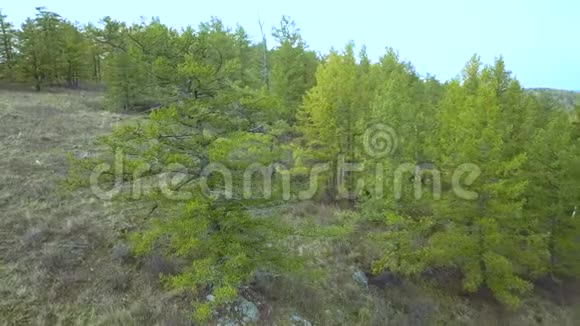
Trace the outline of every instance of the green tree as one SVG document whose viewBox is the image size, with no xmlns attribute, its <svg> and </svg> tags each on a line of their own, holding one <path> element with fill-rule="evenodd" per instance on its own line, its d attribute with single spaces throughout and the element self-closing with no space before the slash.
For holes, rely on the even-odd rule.
<svg viewBox="0 0 580 326">
<path fill-rule="evenodd" d="M 367 163 L 371 169 L 371 177 L 374 172 L 372 168 L 378 164 L 382 164 L 388 171 L 387 175 L 392 176 L 393 180 L 389 180 L 394 187 L 394 191 L 403 190 L 405 194 L 389 193 L 389 196 L 402 196 L 396 203 L 398 213 L 407 214 L 412 214 L 411 210 L 419 206 L 419 200 L 410 191 L 415 185 L 413 178 L 414 169 L 410 169 L 406 176 L 397 175 L 406 165 L 413 166 L 423 164 L 430 161 L 427 144 L 433 137 L 436 126 L 435 120 L 436 104 L 431 97 L 431 91 L 416 73 L 411 65 L 400 60 L 398 54 L 392 49 L 388 49 L 387 53 L 379 60 L 376 79 L 379 86 L 371 102 L 371 112 L 365 123 L 369 131 L 378 125 L 385 125 L 393 129 L 393 133 L 388 140 L 392 150 L 383 157 L 366 156 Z M 374 186 L 373 182 L 384 182 L 376 179 L 369 182 Z M 404 180 L 395 180 L 397 178 Z"/>
<path fill-rule="evenodd" d="M 378 274 L 386 270 L 408 276 L 417 274 L 423 271 L 427 264 L 426 253 L 427 255 L 427 248 L 424 242 L 425 234 L 429 229 L 428 219 L 414 219 L 389 212 L 384 215 L 384 222 L 387 230 L 379 235 L 376 240 L 381 246 L 384 254 L 380 259 L 373 262 L 373 273 Z"/>
<path fill-rule="evenodd" d="M 65 47 L 63 30 L 65 22 L 59 14 L 49 11 L 44 7 L 38 7 L 36 16 L 34 20 L 39 35 L 40 57 L 40 65 L 43 81 L 48 84 L 52 85 L 56 85 L 64 78 L 66 69 L 64 67 L 65 65 L 63 52 Z"/>
<path fill-rule="evenodd" d="M 123 169 L 101 174 L 98 183 L 105 189 L 113 189 L 119 181 L 125 184 L 113 198 L 121 207 L 136 207 L 131 213 L 149 217 L 130 237 L 137 255 L 145 255 L 154 250 L 160 250 L 166 255 L 192 261 L 180 274 L 163 279 L 170 287 L 193 291 L 196 296 L 194 317 L 200 322 L 206 322 L 211 316 L 211 311 L 231 302 L 237 295 L 238 288 L 251 279 L 258 269 L 280 273 L 299 270 L 303 261 L 293 256 L 285 246 L 290 230 L 280 218 L 256 218 L 250 216 L 247 208 L 253 201 L 240 196 L 239 184 L 230 192 L 226 191 L 227 178 L 219 172 L 231 173 L 235 179 L 243 169 L 259 160 L 266 165 L 276 152 L 271 150 L 272 136 L 245 131 L 260 117 L 259 96 L 234 88 L 218 91 L 214 97 L 191 98 L 150 113 L 148 120 L 141 123 L 124 125 L 115 129 L 112 134 L 102 139 L 101 143 L 106 150 L 102 157 L 77 161 L 71 167 L 69 182 L 70 186 L 86 186 L 95 167 L 106 161 Z M 204 300 L 209 293 L 216 299 L 210 302 Z M 166 180 L 160 184 L 154 180 Z M 211 173 L 211 166 L 217 168 Z"/>
<path fill-rule="evenodd" d="M 277 272 L 291 271 L 297 268 L 297 262 L 282 253 L 280 246 L 280 225 L 273 220 L 255 219 L 241 209 L 225 202 L 201 200 L 196 198 L 187 203 L 169 219 L 153 219 L 148 230 L 132 234 L 136 254 L 148 254 L 155 245 L 163 244 L 165 237 L 170 237 L 169 243 L 164 249 L 168 255 L 191 259 L 191 264 L 177 276 L 167 278 L 166 282 L 173 288 L 188 290 L 194 289 L 196 294 L 205 297 L 208 292 L 214 295 L 214 301 L 198 302 L 195 306 L 194 318 L 202 323 L 211 318 L 211 312 L 222 305 L 233 301 L 236 297 L 240 286 L 250 281 L 256 269 Z"/>
<path fill-rule="evenodd" d="M 252 45 L 251 41 L 247 33 L 243 27 L 238 25 L 234 33 L 235 47 L 238 51 L 239 71 L 239 76 L 236 78 L 239 82 L 241 87 L 248 87 L 256 90 L 262 86 L 260 60 L 260 47 Z"/>
<path fill-rule="evenodd" d="M 299 129 L 303 134 L 306 145 L 306 149 L 299 159 L 303 166 L 311 167 L 316 163 L 329 163 L 329 171 L 322 182 L 324 191 L 321 193 L 333 200 L 340 198 L 346 199 L 344 191 L 338 190 L 339 182 L 346 181 L 343 190 L 353 191 L 352 178 L 338 171 L 339 161 L 352 162 L 355 158 L 355 140 L 360 132 L 359 127 L 361 118 L 368 110 L 368 106 L 361 103 L 361 93 L 368 91 L 361 88 L 367 75 L 361 74 L 354 53 L 354 44 L 349 43 L 343 53 L 333 51 L 326 60 L 319 67 L 316 74 L 316 85 L 307 92 L 303 104 L 298 113 Z"/>
<path fill-rule="evenodd" d="M 18 54 L 18 64 L 20 73 L 20 79 L 27 80 L 34 80 L 35 86 L 38 91 L 44 85 L 62 86 L 63 82 L 73 87 L 74 80 L 80 76 L 82 69 L 81 65 L 85 58 L 84 39 L 76 26 L 63 20 L 57 13 L 51 12 L 42 7 L 38 7 L 35 19 L 27 19 L 17 34 L 18 38 L 17 46 Z"/>
<path fill-rule="evenodd" d="M 307 46 L 294 22 L 289 17 L 283 16 L 280 22 L 280 26 L 273 29 L 272 34 L 277 43 L 270 55 L 271 74 L 270 79 L 272 92 L 281 99 L 283 104 L 288 111 L 288 119 L 293 120 L 297 110 L 307 90 L 313 86 L 315 82 L 315 74 L 318 61 L 314 52 L 307 50 Z"/>
<path fill-rule="evenodd" d="M 527 183 L 518 177 L 527 158 L 526 153 L 522 151 L 516 155 L 506 156 L 504 138 L 508 130 L 503 128 L 497 89 L 497 84 L 489 82 L 494 71 L 486 66 L 482 71 L 479 59 L 474 56 L 465 68 L 462 82 L 454 80 L 449 84 L 442 100 L 439 113 L 438 164 L 449 177 L 458 172 L 461 165 L 469 162 L 468 173 L 481 173 L 470 187 L 470 195 L 458 190 L 459 180 L 448 186 L 449 191 L 443 194 L 443 198 L 436 206 L 436 221 L 444 229 L 431 237 L 431 257 L 435 263 L 459 268 L 464 273 L 463 284 L 464 289 L 473 292 L 484 286 L 490 289 L 499 301 L 513 307 L 520 305 L 519 295 L 531 290 L 531 284 L 518 274 L 529 256 L 541 254 L 529 247 L 521 248 L 521 243 L 530 239 L 530 235 L 522 231 L 529 229 L 527 220 L 523 214 L 523 196 Z"/>
<path fill-rule="evenodd" d="M 33 80 L 37 91 L 40 91 L 43 77 L 42 50 L 41 36 L 34 20 L 28 18 L 22 25 L 21 29 L 18 34 L 18 44 L 19 60 L 18 62 L 20 70 L 22 73 L 22 78 L 26 80 L 31 79 Z"/>
<path fill-rule="evenodd" d="M 101 82 L 103 73 L 102 62 L 106 51 L 106 47 L 101 43 L 97 40 L 100 30 L 96 26 L 90 23 L 83 27 L 82 33 L 87 43 L 89 60 L 90 65 L 86 68 L 88 73 L 90 74 L 90 80 L 98 84 Z"/>
<path fill-rule="evenodd" d="M 178 66 L 182 59 L 177 44 L 178 34 L 161 23 L 158 19 L 154 19 L 148 23 L 135 24 L 130 26 L 106 16 L 102 21 L 104 26 L 101 30 L 93 31 L 95 41 L 105 46 L 106 55 L 103 64 L 103 78 L 107 86 L 107 97 L 110 107 L 115 108 L 121 107 L 125 110 L 140 109 L 148 109 L 175 100 L 182 85 L 178 77 Z"/>
<path fill-rule="evenodd" d="M 79 88 L 79 80 L 86 80 L 90 78 L 90 72 L 86 63 L 90 57 L 90 45 L 78 27 L 70 23 L 66 22 L 62 25 L 63 41 L 64 48 L 63 46 L 62 52 L 64 65 L 64 75 L 67 87 L 74 88 Z"/>
<path fill-rule="evenodd" d="M 14 64 L 15 56 L 14 48 L 15 44 L 16 32 L 11 22 L 7 21 L 7 16 L 3 14 L 0 9 L 0 72 L 2 72 L 4 78 L 8 77 L 9 79 L 11 76 L 11 70 Z"/>
<path fill-rule="evenodd" d="M 580 158 L 578 142 L 574 140 L 572 127 L 568 115 L 560 111 L 554 111 L 546 127 L 537 131 L 530 144 L 530 158 L 527 169 L 527 176 L 530 181 L 530 185 L 527 194 L 526 215 L 530 217 L 530 226 L 535 228 L 536 233 L 543 235 L 542 242 L 537 241 L 537 246 L 546 250 L 546 254 L 539 257 L 545 260 L 538 262 L 542 270 L 554 277 L 571 277 L 578 276 L 580 272 L 580 261 L 577 257 L 577 253 L 580 248 L 575 236 L 580 232 L 580 224 L 575 215 L 580 197 L 576 181 L 580 175 L 577 163 Z"/>
</svg>

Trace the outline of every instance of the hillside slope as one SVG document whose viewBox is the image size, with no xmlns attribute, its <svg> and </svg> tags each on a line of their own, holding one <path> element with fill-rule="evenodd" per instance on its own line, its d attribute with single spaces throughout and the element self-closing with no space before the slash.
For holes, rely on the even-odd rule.
<svg viewBox="0 0 580 326">
<path fill-rule="evenodd" d="M 567 109 L 571 109 L 580 102 L 578 102 L 580 92 L 576 91 L 565 90 L 545 88 L 531 88 L 527 90 L 535 95 L 547 100 L 552 101 L 562 107 Z"/>
<path fill-rule="evenodd" d="M 82 156 L 93 155 L 92 143 L 96 135 L 105 133 L 124 116 L 100 110 L 101 95 L 94 93 L 32 93 L 0 91 L 0 325 L 122 325 L 161 324 L 186 325 L 187 319 L 171 301 L 171 294 L 165 293 L 158 286 L 157 273 L 164 267 L 162 261 L 154 261 L 138 270 L 131 261 L 128 250 L 115 231 L 124 223 L 122 215 L 113 215 L 106 205 L 93 199 L 89 193 L 67 194 L 58 187 L 66 172 L 66 153 Z"/>
<path fill-rule="evenodd" d="M 76 92 L 46 93 L 32 93 L 0 91 L 0 224 L 0 325 L 190 325 L 191 306 L 187 294 L 167 291 L 160 286 L 158 275 L 174 272 L 178 266 L 160 256 L 151 256 L 139 261 L 132 257 L 123 239 L 123 231 L 138 222 L 85 192 L 66 193 L 58 187 L 66 172 L 66 153 L 84 157 L 97 154 L 93 142 L 96 136 L 106 133 L 118 122 L 125 121 L 129 117 L 101 110 L 100 94 Z M 415 284 L 409 281 L 389 284 L 380 278 L 369 278 L 369 288 L 360 285 L 363 262 L 367 263 L 376 247 L 366 247 L 367 230 L 360 230 L 350 238 L 337 241 L 326 241 L 322 239 L 300 239 L 300 247 L 314 255 L 318 264 L 329 272 L 327 277 L 314 282 L 292 277 L 264 278 L 243 293 L 260 307 L 260 325 L 306 325 L 306 319 L 316 325 L 421 325 L 442 324 L 465 325 L 492 325 L 503 321 L 510 325 L 578 325 L 580 306 L 564 293 L 556 293 L 557 300 L 551 300 L 541 292 L 526 300 L 522 309 L 516 312 L 507 312 L 481 293 L 469 298 L 457 296 L 437 290 L 429 284 Z M 344 216 L 338 208 L 306 202 L 273 209 L 266 214 L 279 214 L 291 221 L 306 219 L 325 225 Z"/>
</svg>

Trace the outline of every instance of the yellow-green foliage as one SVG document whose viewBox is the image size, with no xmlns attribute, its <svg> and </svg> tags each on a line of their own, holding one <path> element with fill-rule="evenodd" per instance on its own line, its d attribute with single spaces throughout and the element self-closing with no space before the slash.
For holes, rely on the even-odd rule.
<svg viewBox="0 0 580 326">
<path fill-rule="evenodd" d="M 145 255 L 155 248 L 163 251 L 166 255 L 184 258 L 189 262 L 178 275 L 165 277 L 164 281 L 169 287 L 187 290 L 194 290 L 203 301 L 208 293 L 215 297 L 213 301 L 196 304 L 195 318 L 199 320 L 209 317 L 212 310 L 219 306 L 230 302 L 236 297 L 239 286 L 250 279 L 256 269 L 280 272 L 298 270 L 301 265 L 299 260 L 283 253 L 281 248 L 283 236 L 287 233 L 278 223 L 272 220 L 251 218 L 248 214 L 235 207 L 223 202 L 218 203 L 207 200 L 196 199 L 187 203 L 177 215 L 162 219 L 152 219 L 144 230 L 131 235 L 134 251 L 138 255 Z"/>
<path fill-rule="evenodd" d="M 374 238 L 381 246 L 385 253 L 382 258 L 374 262 L 372 268 L 374 273 L 378 274 L 383 271 L 387 270 L 399 273 L 403 275 L 415 275 L 423 271 L 427 265 L 426 248 L 424 244 L 424 233 L 430 227 L 430 222 L 428 218 L 419 218 L 416 220 L 409 217 L 400 216 L 391 212 L 385 213 L 384 222 L 387 230 Z"/>
<path fill-rule="evenodd" d="M 254 163 L 271 164 L 281 154 L 274 136 L 243 131 L 245 125 L 253 123 L 251 119 L 255 111 L 252 107 L 242 107 L 237 101 L 231 102 L 226 90 L 226 96 L 205 101 L 192 101 L 182 105 L 175 105 L 151 113 L 148 120 L 122 125 L 99 141 L 105 152 L 97 159 L 82 160 L 72 165 L 71 184 L 81 185 L 76 180 L 87 178 L 101 162 L 112 168 L 98 179 L 100 187 L 111 189 L 120 175 L 123 182 L 115 199 L 123 207 L 132 202 L 149 210 L 148 220 L 129 236 L 135 254 L 142 257 L 156 251 L 186 262 L 177 275 L 163 277 L 168 287 L 193 291 L 197 297 L 195 319 L 204 320 L 211 316 L 211 311 L 235 299 L 239 287 L 250 280 L 257 269 L 276 272 L 297 271 L 302 265 L 302 259 L 291 255 L 286 247 L 286 237 L 294 233 L 276 217 L 253 218 L 248 214 L 246 201 L 237 194 L 234 198 L 209 196 L 199 184 L 204 161 L 223 165 L 235 176 L 239 177 L 245 168 Z M 228 111 L 228 105 L 235 105 L 249 113 L 239 122 L 234 122 Z M 155 183 L 156 178 L 180 172 L 182 177 L 178 182 Z M 135 186 L 142 183 L 149 178 L 147 191 L 135 192 Z M 209 180 L 208 187 L 220 189 L 218 182 Z M 171 197 L 167 193 L 184 193 L 185 197 Z M 215 296 L 212 301 L 205 302 L 208 294 Z M 235 184 L 236 189 L 241 189 L 242 184 Z"/>
</svg>

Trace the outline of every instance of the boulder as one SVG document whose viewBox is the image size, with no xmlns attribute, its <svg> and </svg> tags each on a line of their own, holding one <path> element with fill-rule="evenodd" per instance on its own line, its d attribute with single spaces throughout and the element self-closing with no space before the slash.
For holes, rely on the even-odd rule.
<svg viewBox="0 0 580 326">
<path fill-rule="evenodd" d="M 239 309 L 238 309 L 241 316 L 243 322 L 248 323 L 256 323 L 259 319 L 259 311 L 257 305 L 249 301 L 244 298 L 243 297 L 240 301 L 239 305 Z"/>
<path fill-rule="evenodd" d="M 367 288 L 368 288 L 368 279 L 366 275 L 363 271 L 359 270 L 357 270 L 352 274 L 352 278 L 354 282 L 355 282 L 362 287 Z"/>
<path fill-rule="evenodd" d="M 291 324 L 294 326 L 312 326 L 312 323 L 296 314 L 292 314 L 289 319 L 290 319 Z"/>
</svg>

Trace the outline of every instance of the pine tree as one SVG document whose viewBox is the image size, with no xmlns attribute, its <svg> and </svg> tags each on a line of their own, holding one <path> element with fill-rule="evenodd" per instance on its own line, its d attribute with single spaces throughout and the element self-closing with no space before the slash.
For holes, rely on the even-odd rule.
<svg viewBox="0 0 580 326">
<path fill-rule="evenodd" d="M 427 264 L 426 254 L 428 250 L 424 244 L 425 233 L 429 230 L 430 225 L 428 219 L 415 219 L 405 216 L 401 216 L 391 212 L 386 212 L 384 218 L 384 223 L 387 229 L 379 235 L 375 241 L 379 242 L 384 251 L 384 255 L 372 264 L 373 274 L 379 274 L 386 270 L 408 276 L 417 274 L 423 271 Z"/>
<path fill-rule="evenodd" d="M 14 28 L 12 24 L 7 20 L 7 16 L 3 14 L 0 9 L 0 72 L 3 76 L 0 78 L 11 78 L 12 70 L 13 65 L 14 67 L 15 55 L 14 50 L 16 37 Z"/>
<path fill-rule="evenodd" d="M 281 99 L 283 104 L 288 111 L 288 115 L 287 119 L 294 119 L 296 111 L 306 91 L 314 85 L 314 75 L 316 71 L 317 63 L 317 59 L 314 52 L 307 50 L 307 46 L 294 22 L 289 17 L 283 16 L 279 27 L 273 29 L 272 34 L 277 42 L 277 46 L 272 51 L 270 55 L 270 66 L 271 74 L 270 79 L 272 92 Z"/>
<path fill-rule="evenodd" d="M 102 30 L 92 31 L 94 35 L 94 41 L 103 45 L 107 52 L 102 65 L 103 79 L 110 86 L 106 88 L 108 101 L 111 108 L 122 108 L 126 110 L 143 110 L 173 101 L 179 96 L 178 92 L 186 87 L 185 82 L 181 80 L 178 72 L 179 66 L 185 55 L 178 47 L 178 34 L 155 19 L 148 23 L 135 24 L 131 26 L 127 26 L 106 16 L 103 20 L 104 25 Z M 99 59 L 98 64 L 100 69 L 101 64 Z"/>
<path fill-rule="evenodd" d="M 428 140 L 432 137 L 435 127 L 435 105 L 428 102 L 430 100 L 426 93 L 425 86 L 409 63 L 401 62 L 395 50 L 389 49 L 385 55 L 381 58 L 377 67 L 379 84 L 377 92 L 371 103 L 371 113 L 366 122 L 367 128 L 373 128 L 376 124 L 388 126 L 393 129 L 394 133 L 387 141 L 391 142 L 392 150 L 383 157 L 367 157 L 367 163 L 371 168 L 380 164 L 390 171 L 386 174 L 394 176 L 403 165 L 418 166 L 430 160 L 426 152 Z M 415 173 L 414 169 L 402 180 L 389 180 L 393 186 L 401 186 L 406 193 L 397 203 L 399 213 L 406 214 L 412 214 L 407 208 L 420 206 L 417 198 L 408 191 L 415 187 L 413 174 Z M 391 192 L 389 196 L 396 195 Z M 401 185 L 395 184 L 400 181 Z"/>
<path fill-rule="evenodd" d="M 36 25 L 35 21 L 29 18 L 23 24 L 18 34 L 19 69 L 22 73 L 22 78 L 26 80 L 34 80 L 35 87 L 37 91 L 40 91 L 44 73 L 42 61 L 42 54 L 43 48 L 41 42 L 41 36 L 39 30 Z"/>
<path fill-rule="evenodd" d="M 547 254 L 537 257 L 544 260 L 537 263 L 540 270 L 548 273 L 552 277 L 572 277 L 580 275 L 580 261 L 577 257 L 577 253 L 580 248 L 575 236 L 580 232 L 580 223 L 574 214 L 580 201 L 580 193 L 576 184 L 580 171 L 577 166 L 580 155 L 578 144 L 573 138 L 573 131 L 568 115 L 563 112 L 557 111 L 552 113 L 550 121 L 544 129 L 540 129 L 532 139 L 529 152 L 530 158 L 527 169 L 530 186 L 527 192 L 527 206 L 526 214 L 532 218 L 535 223 L 530 223 L 530 227 L 535 227 L 535 231 L 544 236 L 536 244 L 545 250 Z"/>
<path fill-rule="evenodd" d="M 154 250 L 161 250 L 166 255 L 192 261 L 179 275 L 164 278 L 164 282 L 172 288 L 192 291 L 195 296 L 195 320 L 205 324 L 211 317 L 211 312 L 232 301 L 237 297 L 239 288 L 251 279 L 257 270 L 276 272 L 297 271 L 302 265 L 302 259 L 291 254 L 285 245 L 290 229 L 278 218 L 256 218 L 249 215 L 247 208 L 253 201 L 241 197 L 237 187 L 230 193 L 224 189 L 224 180 L 219 173 L 206 174 L 208 163 L 223 164 L 227 174 L 232 172 L 234 179 L 239 171 L 259 160 L 265 165 L 277 151 L 271 151 L 272 136 L 245 131 L 260 115 L 256 106 L 258 96 L 239 91 L 217 92 L 215 97 L 192 99 L 151 112 L 147 121 L 118 127 L 100 142 L 105 150 L 102 157 L 74 162 L 69 179 L 70 186 L 86 186 L 89 176 L 99 164 L 116 160 L 122 163 L 123 186 L 112 198 L 123 207 L 138 207 L 131 214 L 147 215 L 147 222 L 129 236 L 136 255 L 145 255 Z M 105 189 L 110 189 L 118 182 L 113 174 L 103 173 L 98 184 Z M 166 180 L 165 183 L 146 183 L 146 180 Z M 209 302 L 205 299 L 211 293 L 216 300 Z"/>
<path fill-rule="evenodd" d="M 79 88 L 79 80 L 86 80 L 90 78 L 90 73 L 86 63 L 90 56 L 90 45 L 77 26 L 67 22 L 64 22 L 62 28 L 64 49 L 63 47 L 64 70 L 64 74 L 67 87 L 74 88 Z"/>
<path fill-rule="evenodd" d="M 491 68 L 480 69 L 481 65 L 477 57 L 473 57 L 465 68 L 462 83 L 455 81 L 451 82 L 442 100 L 439 116 L 439 147 L 441 151 L 437 161 L 446 175 L 451 176 L 461 164 L 470 163 L 473 171 L 480 170 L 481 174 L 469 188 L 477 196 L 467 196 L 458 191 L 458 184 L 451 185 L 436 209 L 436 219 L 443 229 L 431 238 L 431 258 L 438 264 L 458 267 L 464 273 L 463 286 L 465 290 L 472 292 L 484 286 L 490 289 L 498 300 L 512 307 L 520 305 L 519 295 L 531 290 L 531 284 L 518 275 L 524 256 L 535 255 L 539 252 L 523 252 L 519 250 L 521 241 L 530 238 L 519 231 L 527 224 L 522 207 L 524 202 L 522 196 L 526 188 L 526 182 L 514 177 L 521 173 L 526 157 L 525 152 L 506 157 L 503 139 L 508 131 L 502 127 L 496 84 L 488 82 L 493 74 Z"/>
<path fill-rule="evenodd" d="M 40 65 L 43 79 L 45 83 L 52 85 L 58 85 L 64 78 L 66 74 L 65 61 L 63 53 L 65 48 L 63 28 L 65 22 L 59 14 L 49 11 L 44 7 L 38 7 L 36 16 L 34 22 L 39 33 L 40 59 Z"/>
<path fill-rule="evenodd" d="M 260 77 L 261 71 L 259 60 L 260 55 L 259 50 L 252 46 L 251 42 L 247 33 L 243 27 L 238 25 L 234 34 L 235 46 L 238 52 L 239 70 L 239 76 L 235 78 L 239 81 L 241 87 L 249 87 L 253 89 L 258 89 L 261 85 Z"/>
<path fill-rule="evenodd" d="M 66 22 L 56 13 L 48 11 L 43 7 L 39 7 L 34 19 L 27 19 L 17 34 L 18 38 L 17 47 L 19 58 L 18 63 L 20 74 L 20 79 L 27 80 L 34 80 L 36 89 L 40 90 L 42 84 L 48 85 L 61 86 L 62 82 L 67 80 L 69 73 L 74 74 L 73 67 L 76 63 L 77 67 L 82 60 L 79 53 L 75 53 L 72 49 L 82 45 L 71 42 L 83 42 L 79 35 L 67 44 L 65 39 L 67 35 L 75 35 L 78 31 L 76 27 Z M 65 51 L 69 51 L 69 53 L 65 55 Z"/>
<path fill-rule="evenodd" d="M 355 157 L 355 145 L 354 140 L 357 136 L 361 117 L 368 111 L 368 107 L 360 106 L 360 94 L 368 90 L 361 89 L 363 77 L 359 76 L 359 69 L 354 54 L 354 44 L 349 43 L 343 53 L 332 52 L 326 60 L 319 67 L 316 74 L 316 86 L 309 90 L 298 114 L 299 130 L 303 132 L 308 150 L 301 159 L 301 163 L 311 167 L 316 163 L 329 163 L 329 171 L 326 178 L 320 182 L 325 190 L 324 194 L 334 200 L 345 196 L 339 193 L 338 184 L 346 180 L 345 188 L 353 192 L 353 185 L 348 182 L 351 178 L 344 174 L 340 175 L 338 169 L 339 160 L 353 161 Z"/>
</svg>

